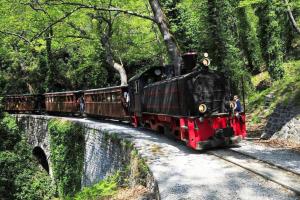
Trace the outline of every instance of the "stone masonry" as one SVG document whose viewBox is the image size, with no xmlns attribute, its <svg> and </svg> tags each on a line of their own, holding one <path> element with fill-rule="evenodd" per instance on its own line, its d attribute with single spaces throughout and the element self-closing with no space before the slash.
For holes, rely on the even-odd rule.
<svg viewBox="0 0 300 200">
<path fill-rule="evenodd" d="M 288 104 L 286 105 L 282 104 L 278 106 L 277 106 L 274 111 L 270 116 L 266 126 L 264 132 L 261 137 L 261 138 L 266 139 L 272 138 L 273 139 L 283 139 L 291 142 L 300 144 L 300 107 L 298 107 L 292 104 Z"/>
</svg>

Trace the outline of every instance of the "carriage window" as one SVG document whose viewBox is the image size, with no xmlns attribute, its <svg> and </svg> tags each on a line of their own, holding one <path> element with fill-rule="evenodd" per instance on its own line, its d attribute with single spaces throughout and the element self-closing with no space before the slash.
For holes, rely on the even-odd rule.
<svg viewBox="0 0 300 200">
<path fill-rule="evenodd" d="M 116 101 L 116 94 L 112 93 L 111 96 L 111 101 L 114 102 Z"/>
<path fill-rule="evenodd" d="M 135 93 L 138 93 L 139 91 L 139 81 L 136 81 L 135 84 Z"/>
<path fill-rule="evenodd" d="M 111 100 L 111 94 L 107 94 L 107 102 L 110 102 Z"/>
</svg>

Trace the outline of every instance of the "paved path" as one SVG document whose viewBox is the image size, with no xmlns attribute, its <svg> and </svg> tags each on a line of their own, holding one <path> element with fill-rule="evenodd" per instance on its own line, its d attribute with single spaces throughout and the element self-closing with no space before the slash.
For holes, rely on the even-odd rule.
<svg viewBox="0 0 300 200">
<path fill-rule="evenodd" d="M 288 169 L 293 172 L 299 174 L 300 174 L 300 154 L 290 150 L 282 148 L 274 148 L 261 145 L 251 142 L 247 141 L 243 141 L 238 148 L 233 148 L 232 150 L 252 156 L 258 159 L 263 160 L 281 167 Z"/>
<path fill-rule="evenodd" d="M 211 200 L 253 199 L 257 200 L 278 199 L 282 200 L 289 199 L 298 199 L 298 197 L 292 192 L 272 182 L 266 180 L 240 167 L 203 152 L 192 151 L 183 145 L 166 138 L 162 135 L 157 134 L 143 129 L 135 129 L 130 126 L 87 119 L 75 119 L 69 118 L 67 119 L 84 122 L 88 126 L 119 134 L 135 142 L 135 146 L 139 151 L 140 155 L 146 159 L 152 172 L 158 183 L 162 200 Z"/>
</svg>

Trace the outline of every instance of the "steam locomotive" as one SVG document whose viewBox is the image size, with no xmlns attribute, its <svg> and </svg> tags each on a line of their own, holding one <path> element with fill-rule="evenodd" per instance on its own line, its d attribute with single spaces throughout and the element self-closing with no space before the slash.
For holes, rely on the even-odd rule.
<svg viewBox="0 0 300 200">
<path fill-rule="evenodd" d="M 206 54 L 202 60 L 201 67 L 197 66 L 197 53 L 185 53 L 183 57 L 184 64 L 182 70 L 182 75 L 174 76 L 172 66 L 159 67 L 153 67 L 138 74 L 130 79 L 127 86 L 120 86 L 88 90 L 62 92 L 46 93 L 42 95 L 8 95 L 4 97 L 4 110 L 11 113 L 46 113 L 56 115 L 85 115 L 89 117 L 118 119 L 130 121 L 134 127 L 142 126 L 159 132 L 182 141 L 189 147 L 196 150 L 200 150 L 237 143 L 246 136 L 245 113 L 235 111 L 236 103 L 233 101 L 229 81 L 222 73 L 209 69 L 210 60 Z"/>
</svg>

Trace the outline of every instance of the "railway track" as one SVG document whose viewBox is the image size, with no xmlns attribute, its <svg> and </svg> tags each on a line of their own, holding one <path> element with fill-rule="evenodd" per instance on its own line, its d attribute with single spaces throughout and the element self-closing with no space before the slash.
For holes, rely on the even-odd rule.
<svg viewBox="0 0 300 200">
<path fill-rule="evenodd" d="M 206 153 L 208 153 L 221 159 L 231 163 L 249 171 L 266 179 L 282 186 L 287 189 L 291 190 L 300 196 L 300 174 L 278 165 L 272 163 L 241 152 L 236 151 L 231 149 L 210 150 Z"/>
</svg>

